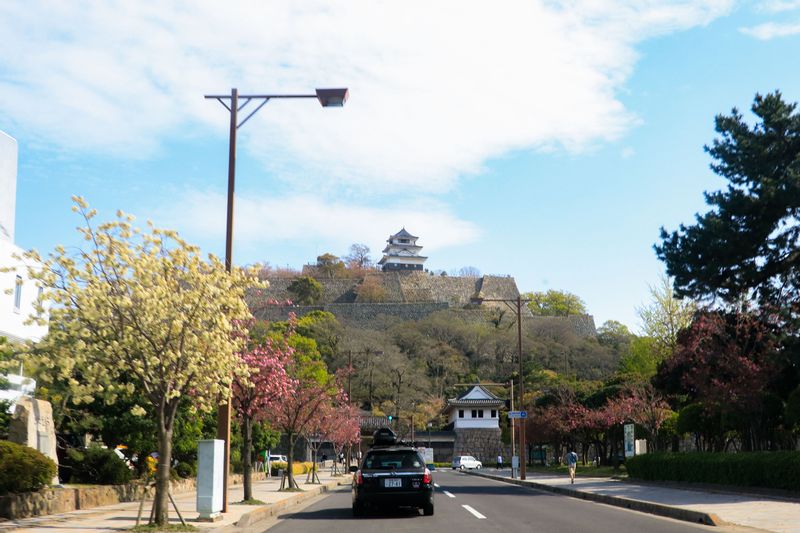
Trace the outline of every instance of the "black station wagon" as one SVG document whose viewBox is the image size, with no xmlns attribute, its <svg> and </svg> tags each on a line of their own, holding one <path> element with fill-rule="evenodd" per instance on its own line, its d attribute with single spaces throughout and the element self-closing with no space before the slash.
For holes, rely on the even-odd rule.
<svg viewBox="0 0 800 533">
<path fill-rule="evenodd" d="M 359 469 L 354 473 L 352 485 L 352 508 L 354 516 L 362 516 L 366 506 L 416 507 L 423 510 L 424 515 L 429 516 L 434 514 L 434 489 L 432 475 L 418 451 L 411 447 L 399 445 L 379 445 L 387 440 L 385 430 L 381 437 L 376 431 L 375 442 L 380 443 L 368 451 L 365 455 Z"/>
</svg>

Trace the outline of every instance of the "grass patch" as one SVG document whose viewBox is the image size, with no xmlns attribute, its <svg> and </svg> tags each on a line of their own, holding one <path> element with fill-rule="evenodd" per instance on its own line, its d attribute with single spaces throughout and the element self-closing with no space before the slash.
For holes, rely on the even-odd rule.
<svg viewBox="0 0 800 533">
<path fill-rule="evenodd" d="M 234 503 L 236 504 L 249 505 L 265 505 L 266 503 L 260 500 L 256 499 L 247 499 L 249 500 L 244 500 L 237 502 Z"/>
<path fill-rule="evenodd" d="M 128 531 L 137 532 L 135 533 L 143 532 L 153 533 L 160 532 L 195 532 L 200 530 L 196 527 L 191 525 L 172 524 L 162 526 L 152 525 L 142 525 L 133 527 Z"/>
</svg>

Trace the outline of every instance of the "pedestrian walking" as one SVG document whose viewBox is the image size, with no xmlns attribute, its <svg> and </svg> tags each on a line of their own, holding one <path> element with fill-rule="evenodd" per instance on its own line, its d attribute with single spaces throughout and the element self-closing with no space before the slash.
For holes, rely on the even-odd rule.
<svg viewBox="0 0 800 533">
<path fill-rule="evenodd" d="M 575 475 L 577 466 L 578 456 L 574 450 L 570 449 L 570 450 L 566 455 L 566 461 L 568 468 L 571 484 L 574 484 Z"/>
<path fill-rule="evenodd" d="M 497 459 L 497 469 L 499 470 L 503 468 L 503 460 L 502 455 L 498 454 Z"/>
</svg>

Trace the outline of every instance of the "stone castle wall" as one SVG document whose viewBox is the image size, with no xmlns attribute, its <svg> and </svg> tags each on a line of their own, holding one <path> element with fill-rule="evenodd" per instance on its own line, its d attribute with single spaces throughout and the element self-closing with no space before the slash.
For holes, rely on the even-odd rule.
<svg viewBox="0 0 800 533">
<path fill-rule="evenodd" d="M 464 455 L 470 455 L 481 461 L 484 467 L 495 466 L 498 454 L 503 455 L 504 460 L 508 461 L 507 448 L 501 441 L 501 430 L 497 428 L 495 429 L 455 429 L 456 436 L 453 449 L 453 456 Z"/>
</svg>

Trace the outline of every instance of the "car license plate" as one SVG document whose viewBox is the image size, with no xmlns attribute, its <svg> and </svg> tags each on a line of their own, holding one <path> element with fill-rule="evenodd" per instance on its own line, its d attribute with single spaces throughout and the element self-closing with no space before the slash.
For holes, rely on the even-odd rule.
<svg viewBox="0 0 800 533">
<path fill-rule="evenodd" d="M 384 479 L 384 487 L 389 488 L 401 488 L 402 486 L 402 479 L 398 478 L 388 478 Z"/>
</svg>

